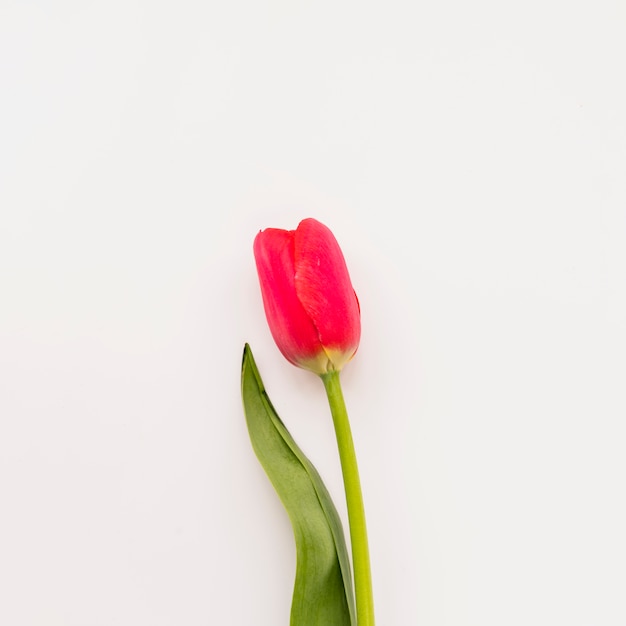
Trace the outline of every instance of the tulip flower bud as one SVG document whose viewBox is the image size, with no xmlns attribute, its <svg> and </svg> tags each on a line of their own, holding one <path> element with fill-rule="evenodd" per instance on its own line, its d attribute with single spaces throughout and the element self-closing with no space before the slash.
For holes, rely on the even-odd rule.
<svg viewBox="0 0 626 626">
<path fill-rule="evenodd" d="M 340 370 L 355 355 L 360 339 L 360 309 L 342 252 L 332 232 L 317 220 L 311 218 L 302 220 L 295 231 L 269 228 L 258 233 L 254 242 L 254 252 L 266 316 L 274 339 L 282 354 L 293 364 L 321 375 Z"/>
</svg>

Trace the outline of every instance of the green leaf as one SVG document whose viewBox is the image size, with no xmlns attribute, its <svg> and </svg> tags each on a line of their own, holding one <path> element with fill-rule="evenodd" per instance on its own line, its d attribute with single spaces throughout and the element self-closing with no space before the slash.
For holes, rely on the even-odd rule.
<svg viewBox="0 0 626 626">
<path fill-rule="evenodd" d="M 291 626 L 352 626 L 356 624 L 355 608 L 350 564 L 341 522 L 330 496 L 318 472 L 297 445 L 278 416 L 265 390 L 249 346 L 245 344 L 242 368 L 242 396 L 247 425 L 254 450 L 285 507 L 290 518 L 296 543 L 297 563 L 290 622 Z"/>
</svg>

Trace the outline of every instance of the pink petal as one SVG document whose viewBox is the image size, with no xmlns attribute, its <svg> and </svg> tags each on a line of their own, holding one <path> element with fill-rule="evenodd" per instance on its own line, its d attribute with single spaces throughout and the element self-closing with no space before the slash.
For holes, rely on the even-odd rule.
<svg viewBox="0 0 626 626">
<path fill-rule="evenodd" d="M 295 275 L 295 289 L 300 303 L 317 330 L 319 340 L 327 351 L 345 353 L 341 363 L 334 363 L 338 370 L 352 357 L 359 344 L 361 328 L 359 306 L 342 252 L 333 234 L 327 227 L 316 220 L 310 218 L 302 221 L 295 232 L 294 245 Z"/>
<path fill-rule="evenodd" d="M 294 259 L 294 231 L 270 228 L 258 233 L 254 242 L 254 252 L 266 315 L 271 332 L 278 347 L 285 357 L 295 365 L 301 365 L 305 362 L 316 358 L 322 351 L 316 329 L 297 296 L 294 281 L 295 272 Z"/>
</svg>

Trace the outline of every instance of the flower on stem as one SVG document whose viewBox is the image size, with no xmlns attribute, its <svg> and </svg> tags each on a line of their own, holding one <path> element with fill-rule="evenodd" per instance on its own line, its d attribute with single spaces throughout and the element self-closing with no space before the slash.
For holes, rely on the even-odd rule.
<svg viewBox="0 0 626 626">
<path fill-rule="evenodd" d="M 266 316 L 274 339 L 281 352 L 292 364 L 320 375 L 339 370 L 354 356 L 359 344 L 361 328 L 359 303 L 353 288 L 342 252 L 332 232 L 317 220 L 310 218 L 302 220 L 295 231 L 270 228 L 259 232 L 254 240 L 254 252 Z"/>
</svg>

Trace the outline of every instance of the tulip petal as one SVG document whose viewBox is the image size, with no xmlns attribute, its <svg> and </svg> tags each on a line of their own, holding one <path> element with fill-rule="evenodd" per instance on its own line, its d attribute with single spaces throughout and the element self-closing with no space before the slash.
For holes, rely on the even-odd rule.
<svg viewBox="0 0 626 626">
<path fill-rule="evenodd" d="M 302 221 L 295 232 L 294 245 L 295 287 L 298 299 L 307 315 L 316 328 L 319 340 L 331 359 L 339 358 L 341 362 L 332 361 L 335 369 L 340 369 L 355 353 L 360 340 L 360 317 L 359 304 L 353 288 L 343 254 L 333 234 L 327 227 L 316 220 L 310 218 Z"/>
<path fill-rule="evenodd" d="M 314 325 L 297 296 L 294 281 L 295 270 L 294 263 L 294 231 L 269 228 L 258 233 L 254 242 L 254 252 L 266 315 L 270 329 L 276 343 L 283 354 L 291 363 L 301 366 L 309 361 L 314 362 L 320 355 L 326 360 L 319 342 L 318 333 Z"/>
<path fill-rule="evenodd" d="M 265 390 L 250 349 L 246 344 L 244 351 L 242 370 L 242 396 L 248 429 L 254 450 L 284 505 L 292 523 L 296 543 L 297 561 L 290 624 L 294 626 L 352 626 L 356 624 L 356 614 L 349 558 L 341 522 L 330 496 L 318 472 L 297 445 L 276 413 Z"/>
</svg>

